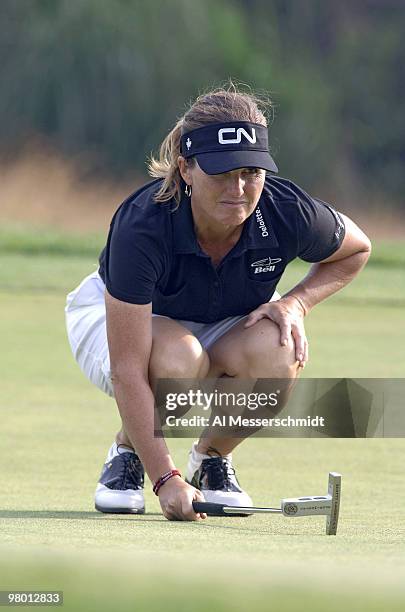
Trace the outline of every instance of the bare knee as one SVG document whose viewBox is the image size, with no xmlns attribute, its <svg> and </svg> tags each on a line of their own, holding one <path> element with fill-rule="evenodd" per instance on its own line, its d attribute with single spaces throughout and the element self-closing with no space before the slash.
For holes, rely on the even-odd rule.
<svg viewBox="0 0 405 612">
<path fill-rule="evenodd" d="M 298 363 L 295 357 L 294 340 L 291 338 L 287 346 L 281 346 L 280 341 L 280 330 L 276 323 L 268 319 L 262 319 L 249 328 L 245 328 L 240 324 L 230 331 L 227 338 L 220 339 L 212 351 L 211 360 L 211 368 L 222 369 L 223 373 L 241 378 L 296 378 L 298 371 Z"/>
<path fill-rule="evenodd" d="M 171 335 L 167 334 L 163 336 L 159 336 L 153 340 L 151 356 L 149 364 L 149 374 L 153 381 L 159 378 L 204 378 L 207 374 L 209 367 L 209 359 L 207 354 L 198 340 L 191 333 L 183 334 L 176 333 Z"/>
<path fill-rule="evenodd" d="M 295 378 L 298 370 L 298 363 L 295 356 L 295 348 L 292 336 L 287 345 L 283 347 L 280 343 L 280 330 L 277 324 L 267 318 L 259 321 L 251 328 L 245 331 L 250 331 L 242 345 L 241 356 L 241 367 L 248 377 L 269 378 Z"/>
</svg>

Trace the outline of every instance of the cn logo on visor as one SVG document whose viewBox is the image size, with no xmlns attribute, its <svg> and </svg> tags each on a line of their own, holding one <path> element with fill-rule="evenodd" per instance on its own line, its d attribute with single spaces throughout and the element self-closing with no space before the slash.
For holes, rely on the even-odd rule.
<svg viewBox="0 0 405 612">
<path fill-rule="evenodd" d="M 218 142 L 221 144 L 237 144 L 241 143 L 242 136 L 252 144 L 256 144 L 256 135 L 255 128 L 252 127 L 252 132 L 250 135 L 244 128 L 241 127 L 237 128 L 221 128 L 218 132 Z M 236 137 L 224 137 L 225 134 L 235 134 L 236 132 Z"/>
</svg>

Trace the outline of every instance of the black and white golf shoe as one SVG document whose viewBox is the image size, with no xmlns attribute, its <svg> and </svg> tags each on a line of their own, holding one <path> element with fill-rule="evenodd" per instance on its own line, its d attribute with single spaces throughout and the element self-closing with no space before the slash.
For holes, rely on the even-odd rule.
<svg viewBox="0 0 405 612">
<path fill-rule="evenodd" d="M 125 446 L 113 444 L 108 454 L 106 463 L 104 464 L 95 494 L 95 506 L 96 510 L 106 513 L 127 513 L 142 514 L 145 512 L 144 493 L 144 469 L 139 457 Z"/>
<path fill-rule="evenodd" d="M 209 455 L 202 455 L 196 451 L 194 444 L 190 453 L 189 458 L 186 475 L 186 482 L 201 490 L 204 497 L 207 502 L 225 504 L 235 506 L 252 506 L 253 504 L 250 497 L 240 486 L 235 474 L 235 470 L 232 465 L 232 455 L 222 456 L 218 453 L 214 452 Z"/>
</svg>

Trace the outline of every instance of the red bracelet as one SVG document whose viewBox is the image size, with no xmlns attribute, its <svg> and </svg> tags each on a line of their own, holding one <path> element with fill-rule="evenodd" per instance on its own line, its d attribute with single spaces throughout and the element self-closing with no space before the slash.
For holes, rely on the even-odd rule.
<svg viewBox="0 0 405 612">
<path fill-rule="evenodd" d="M 175 476 L 180 476 L 181 478 L 181 474 L 179 470 L 175 469 L 169 471 L 164 474 L 157 480 L 153 486 L 153 491 L 157 496 L 159 491 L 163 484 L 164 484 L 170 479 Z"/>
</svg>

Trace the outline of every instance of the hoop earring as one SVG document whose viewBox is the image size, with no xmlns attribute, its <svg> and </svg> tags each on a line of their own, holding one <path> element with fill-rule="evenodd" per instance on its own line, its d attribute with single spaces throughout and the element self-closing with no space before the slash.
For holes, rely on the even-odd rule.
<svg viewBox="0 0 405 612">
<path fill-rule="evenodd" d="M 185 189 L 185 193 L 187 197 L 191 197 L 192 193 L 192 189 L 191 185 L 186 184 Z"/>
</svg>

